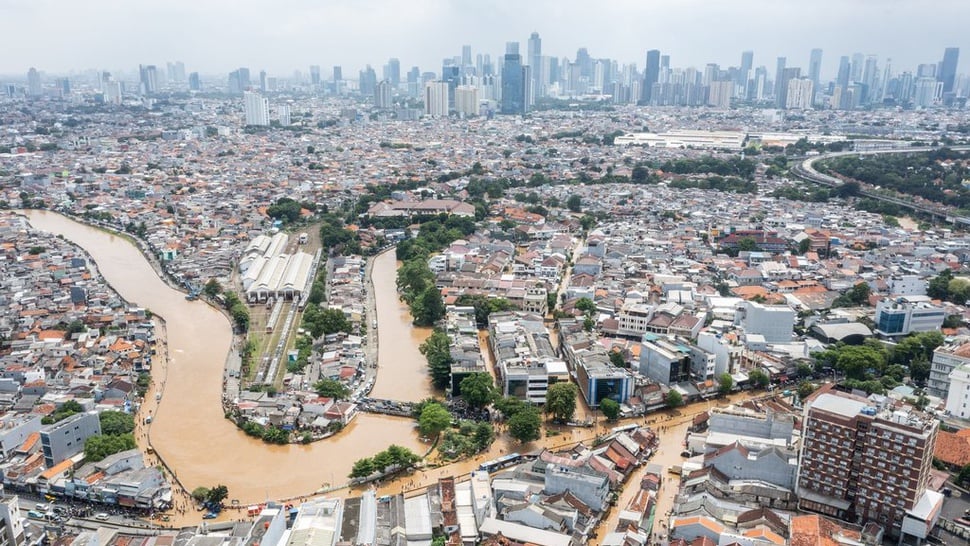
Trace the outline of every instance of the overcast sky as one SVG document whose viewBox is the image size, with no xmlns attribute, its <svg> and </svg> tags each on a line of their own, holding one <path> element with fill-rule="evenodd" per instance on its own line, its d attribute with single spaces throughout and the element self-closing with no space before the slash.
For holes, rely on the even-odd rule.
<svg viewBox="0 0 970 546">
<path fill-rule="evenodd" d="M 470 44 L 474 53 L 502 54 L 507 41 L 519 41 L 522 54 L 531 31 L 540 32 L 543 54 L 574 58 L 578 47 L 586 47 L 593 58 L 607 57 L 643 67 L 645 50 L 655 48 L 671 56 L 672 67 L 701 67 L 710 61 L 726 66 L 739 65 L 741 50 L 753 49 L 755 66 L 765 65 L 773 75 L 776 56 L 787 56 L 789 65 L 807 68 L 810 49 L 823 47 L 822 77 L 834 77 L 840 56 L 856 52 L 878 54 L 881 66 L 890 57 L 895 71 L 915 69 L 918 63 L 940 61 L 944 47 L 955 46 L 962 50 L 958 73 L 970 67 L 970 0 L 599 0 L 278 0 L 274 2 L 250 0 L 0 0 L 0 33 L 4 50 L 0 57 L 0 74 L 23 74 L 31 65 L 50 74 L 90 68 L 134 71 L 139 63 L 164 66 L 167 61 L 182 60 L 188 72 L 225 73 L 239 65 L 285 77 L 318 63 L 327 78 L 333 65 L 342 65 L 345 77 L 352 78 L 368 62 L 379 72 L 390 56 L 401 59 L 402 74 L 416 64 L 424 71 L 440 71 L 442 58 L 460 55 L 462 44 Z"/>
</svg>

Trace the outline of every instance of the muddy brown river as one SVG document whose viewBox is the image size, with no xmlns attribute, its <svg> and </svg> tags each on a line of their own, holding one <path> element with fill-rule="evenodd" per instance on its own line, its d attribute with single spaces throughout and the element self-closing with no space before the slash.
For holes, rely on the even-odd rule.
<svg viewBox="0 0 970 546">
<path fill-rule="evenodd" d="M 308 445 L 273 446 L 249 437 L 224 418 L 221 403 L 224 364 L 233 339 L 230 324 L 224 315 L 200 301 L 186 301 L 183 294 L 164 283 L 137 248 L 124 238 L 81 224 L 61 215 L 44 211 L 27 211 L 31 224 L 38 229 L 61 235 L 87 251 L 108 283 L 126 300 L 162 316 L 166 320 L 169 361 L 166 377 L 154 377 L 156 383 L 164 381 L 163 395 L 149 433 L 152 446 L 188 489 L 225 483 L 232 498 L 244 503 L 308 495 L 330 483 L 344 483 L 355 459 L 372 455 L 395 442 L 422 454 L 426 446 L 418 440 L 413 420 L 363 414 L 337 436 Z M 431 393 L 425 362 L 416 347 L 431 331 L 413 328 L 406 308 L 398 302 L 395 286 L 396 263 L 391 252 L 375 263 L 374 278 L 379 324 L 380 372 L 372 395 L 403 400 L 420 400 Z"/>
</svg>

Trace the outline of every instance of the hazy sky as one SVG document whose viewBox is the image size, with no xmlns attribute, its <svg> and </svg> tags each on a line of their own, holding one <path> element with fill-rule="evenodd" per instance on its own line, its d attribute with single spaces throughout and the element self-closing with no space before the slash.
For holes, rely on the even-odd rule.
<svg viewBox="0 0 970 546">
<path fill-rule="evenodd" d="M 345 77 L 352 78 L 368 62 L 379 72 L 389 57 L 399 57 L 403 73 L 416 64 L 424 71 L 440 71 L 442 58 L 459 55 L 465 43 L 476 53 L 502 54 L 506 41 L 519 41 L 522 54 L 531 31 L 540 32 L 543 54 L 574 58 L 578 47 L 586 47 L 594 58 L 607 57 L 642 67 L 645 50 L 656 48 L 671 56 L 672 67 L 702 66 L 708 62 L 738 66 L 741 50 L 754 49 L 754 66 L 766 65 L 773 74 L 776 56 L 788 56 L 788 64 L 807 70 L 810 49 L 824 48 L 822 76 L 834 77 L 839 56 L 855 52 L 879 54 L 881 67 L 888 56 L 896 70 L 914 69 L 918 63 L 939 61 L 946 46 L 961 47 L 960 73 L 970 67 L 970 0 L 599 0 L 278 0 L 274 2 L 250 0 L 0 0 L 0 34 L 5 51 L 0 56 L 0 74 L 23 74 L 32 65 L 48 74 L 90 68 L 134 70 L 139 63 L 165 66 L 166 61 L 183 60 L 188 71 L 223 74 L 240 65 L 284 77 L 318 63 L 327 78 L 333 65 L 342 65 Z"/>
</svg>

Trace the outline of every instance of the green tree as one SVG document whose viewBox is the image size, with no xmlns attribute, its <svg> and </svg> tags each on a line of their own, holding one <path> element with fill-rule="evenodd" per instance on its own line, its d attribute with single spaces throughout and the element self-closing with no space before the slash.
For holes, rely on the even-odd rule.
<svg viewBox="0 0 970 546">
<path fill-rule="evenodd" d="M 816 387 L 812 382 L 806 380 L 802 380 L 798 385 L 797 390 L 799 400 L 804 401 L 815 391 Z"/>
<path fill-rule="evenodd" d="M 212 505 L 218 506 L 222 505 L 223 501 L 228 497 L 228 489 L 226 485 L 219 484 L 209 489 L 209 493 L 206 500 Z"/>
<path fill-rule="evenodd" d="M 90 462 L 96 462 L 101 460 L 110 455 L 135 448 L 137 447 L 134 439 L 131 434 L 112 435 L 102 435 L 89 436 L 85 441 L 84 446 L 85 459 Z"/>
<path fill-rule="evenodd" d="M 669 390 L 666 396 L 666 400 L 667 406 L 671 408 L 675 408 L 679 407 L 684 404 L 683 398 L 679 391 L 675 390 Z"/>
<path fill-rule="evenodd" d="M 541 419 L 538 411 L 532 407 L 526 407 L 511 416 L 508 421 L 508 430 L 511 437 L 522 443 L 526 443 L 531 441 L 536 440 L 540 437 L 541 423 Z"/>
<path fill-rule="evenodd" d="M 629 366 L 624 357 L 623 353 L 617 350 L 613 350 L 609 352 L 609 357 L 612 365 L 619 368 L 628 368 Z"/>
<path fill-rule="evenodd" d="M 208 497 L 209 493 L 209 489 L 200 485 L 199 487 L 195 488 L 191 493 L 192 498 L 201 503 L 205 501 Z"/>
<path fill-rule="evenodd" d="M 473 439 L 478 452 L 486 449 L 491 445 L 495 438 L 495 434 L 494 427 L 487 421 L 476 423 Z"/>
<path fill-rule="evenodd" d="M 218 281 L 214 278 L 210 278 L 205 285 L 203 289 L 203 294 L 210 298 L 214 298 L 222 292 L 222 288 Z"/>
<path fill-rule="evenodd" d="M 766 373 L 759 369 L 754 369 L 749 372 L 748 376 L 751 382 L 755 385 L 761 388 L 767 387 L 770 381 L 769 377 Z"/>
<path fill-rule="evenodd" d="M 279 199 L 273 204 L 267 207 L 267 215 L 274 219 L 289 223 L 294 222 L 300 217 L 301 207 L 299 203 L 291 198 L 284 197 Z"/>
<path fill-rule="evenodd" d="M 952 302 L 961 305 L 965 305 L 970 298 L 970 282 L 964 279 L 961 278 L 957 279 L 953 279 L 949 281 L 947 290 L 948 294 L 947 299 Z"/>
<path fill-rule="evenodd" d="M 442 319 L 445 314 L 445 306 L 440 291 L 432 285 L 421 294 L 420 298 L 412 308 L 412 313 L 414 317 L 414 323 L 418 326 L 432 326 Z"/>
<path fill-rule="evenodd" d="M 732 391 L 734 384 L 733 377 L 729 373 L 725 372 L 720 375 L 718 379 L 719 383 L 719 392 L 722 394 L 728 394 Z"/>
<path fill-rule="evenodd" d="M 445 407 L 439 404 L 427 404 L 423 409 L 418 420 L 419 422 L 419 429 L 422 435 L 428 438 L 436 438 L 439 434 L 450 426 L 452 420 L 452 416 Z"/>
<path fill-rule="evenodd" d="M 440 330 L 435 330 L 419 347 L 420 351 L 426 358 L 433 383 L 437 389 L 442 389 L 446 387 L 450 379 L 452 359 L 450 349 L 451 338 L 444 332 Z"/>
<path fill-rule="evenodd" d="M 805 238 L 799 242 L 798 251 L 799 255 L 803 255 L 810 251 L 811 247 L 811 238 Z"/>
<path fill-rule="evenodd" d="M 581 311 L 588 315 L 594 313 L 596 310 L 596 306 L 594 302 L 589 298 L 583 297 L 576 301 L 575 306 L 576 309 Z"/>
<path fill-rule="evenodd" d="M 575 384 L 568 382 L 559 382 L 548 387 L 546 397 L 545 412 L 552 415 L 554 420 L 561 423 L 566 423 L 572 419 L 576 409 L 578 390 Z"/>
<path fill-rule="evenodd" d="M 567 207 L 571 212 L 578 213 L 582 211 L 582 198 L 578 195 L 573 194 L 568 197 L 566 204 Z"/>
<path fill-rule="evenodd" d="M 747 251 L 755 251 L 759 248 L 756 240 L 752 237 L 743 237 L 738 240 L 736 248 L 738 252 Z"/>
<path fill-rule="evenodd" d="M 375 472 L 376 468 L 373 459 L 365 457 L 356 461 L 353 466 L 348 478 L 361 478 L 369 476 Z"/>
<path fill-rule="evenodd" d="M 487 373 L 478 372 L 468 375 L 460 382 L 459 387 L 461 396 L 470 407 L 477 408 L 483 408 L 489 404 L 494 400 L 496 390 L 494 384 L 492 377 Z"/>
<path fill-rule="evenodd" d="M 498 410 L 502 414 L 505 419 L 509 419 L 516 414 L 527 408 L 526 404 L 521 400 L 515 397 L 499 397 L 493 404 L 494 408 Z"/>
<path fill-rule="evenodd" d="M 609 421 L 616 421 L 619 416 L 621 407 L 619 403 L 612 399 L 608 398 L 604 398 L 600 403 L 599 408 Z"/>
<path fill-rule="evenodd" d="M 134 421 L 134 417 L 130 414 L 119 411 L 104 411 L 99 414 L 99 418 L 101 426 L 102 434 L 107 435 L 115 435 L 126 434 L 132 432 L 135 426 Z"/>
<path fill-rule="evenodd" d="M 953 277 L 952 271 L 949 269 L 944 269 L 935 277 L 929 281 L 927 288 L 927 295 L 934 299 L 947 300 L 949 295 L 949 284 Z"/>
<path fill-rule="evenodd" d="M 323 378 L 314 384 L 314 389 L 319 396 L 338 400 L 345 399 L 350 395 L 350 391 L 342 382 L 327 378 Z"/>
</svg>

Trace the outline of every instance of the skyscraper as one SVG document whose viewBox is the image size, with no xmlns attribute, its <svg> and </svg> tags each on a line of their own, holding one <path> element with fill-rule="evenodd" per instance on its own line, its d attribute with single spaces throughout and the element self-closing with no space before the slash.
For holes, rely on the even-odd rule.
<svg viewBox="0 0 970 546">
<path fill-rule="evenodd" d="M 853 53 L 851 60 L 850 82 L 860 82 L 862 79 L 864 56 L 862 53 Z"/>
<path fill-rule="evenodd" d="M 391 85 L 395 90 L 399 86 L 401 81 L 400 72 L 400 61 L 396 58 L 392 58 L 388 60 L 387 69 L 387 73 L 385 78 Z"/>
<path fill-rule="evenodd" d="M 146 65 L 148 66 L 139 65 L 139 70 L 141 93 L 148 95 L 154 94 L 157 90 L 157 70 L 155 65 Z"/>
<path fill-rule="evenodd" d="M 864 84 L 864 96 L 863 100 L 865 103 L 872 102 L 875 95 L 876 87 L 876 81 L 878 74 L 877 59 L 877 55 L 868 55 L 866 58 L 861 82 Z"/>
<path fill-rule="evenodd" d="M 652 96 L 651 95 L 654 84 L 659 82 L 661 60 L 660 50 L 648 50 L 646 56 L 646 62 L 644 72 L 643 85 L 641 90 L 642 104 L 650 104 Z"/>
<path fill-rule="evenodd" d="M 463 45 L 462 47 L 461 68 L 463 75 L 467 75 L 468 71 L 473 67 L 472 62 L 472 50 L 470 45 Z"/>
<path fill-rule="evenodd" d="M 541 38 L 537 32 L 533 32 L 528 41 L 528 63 L 531 69 L 531 77 L 534 97 L 541 97 L 545 95 L 544 88 L 548 82 L 543 80 L 542 76 L 541 43 Z"/>
<path fill-rule="evenodd" d="M 33 97 L 40 96 L 42 92 L 41 82 L 39 72 L 32 66 L 28 71 L 27 75 L 28 85 L 28 95 Z"/>
<path fill-rule="evenodd" d="M 958 63 L 959 52 L 959 48 L 955 47 L 949 47 L 945 49 L 943 58 L 940 64 L 939 80 L 943 82 L 943 93 L 948 93 L 954 91 L 954 83 L 956 71 Z"/>
<path fill-rule="evenodd" d="M 816 88 L 819 86 L 820 76 L 820 70 L 823 51 L 817 48 L 811 50 L 808 73 L 808 77 Z"/>
<path fill-rule="evenodd" d="M 366 65 L 365 69 L 359 72 L 359 78 L 358 83 L 361 96 L 366 97 L 372 96 L 375 92 L 377 83 L 376 73 L 370 65 Z"/>
<path fill-rule="evenodd" d="M 340 66 L 335 65 L 333 68 L 333 78 L 334 84 L 343 80 L 342 73 L 342 67 Z"/>
<path fill-rule="evenodd" d="M 267 74 L 265 70 L 261 70 L 259 74 L 260 87 L 260 91 L 264 93 L 268 90 L 267 83 Z"/>
<path fill-rule="evenodd" d="M 518 42 L 509 42 L 506 46 L 506 51 L 502 68 L 501 81 L 501 113 L 509 115 L 520 115 L 525 113 L 525 83 L 523 79 L 522 61 L 519 53 Z"/>
<path fill-rule="evenodd" d="M 191 72 L 188 77 L 189 87 L 190 91 L 201 91 L 201 82 L 200 77 L 198 72 Z"/>
<path fill-rule="evenodd" d="M 751 77 L 751 71 L 753 64 L 753 51 L 742 51 L 741 63 L 736 84 L 743 98 L 747 95 L 747 89 L 748 81 Z"/>
<path fill-rule="evenodd" d="M 788 80 L 786 88 L 786 108 L 791 109 L 811 109 L 814 89 L 814 84 L 810 78 L 800 78 Z"/>
<path fill-rule="evenodd" d="M 774 94 L 776 107 L 780 108 L 784 108 L 786 103 L 784 94 L 785 90 L 784 85 L 784 73 L 787 61 L 786 57 L 778 57 L 776 63 L 776 70 L 774 82 Z"/>
<path fill-rule="evenodd" d="M 461 116 L 470 116 L 478 114 L 479 108 L 478 87 L 471 85 L 462 85 L 457 88 L 455 101 L 457 113 Z"/>
<path fill-rule="evenodd" d="M 319 86 L 321 82 L 321 70 L 319 65 L 311 65 L 310 70 L 311 84 L 314 86 Z"/>
<path fill-rule="evenodd" d="M 836 82 L 838 87 L 844 89 L 848 86 L 851 76 L 851 66 L 848 56 L 841 56 Z"/>
<path fill-rule="evenodd" d="M 245 91 L 243 94 L 244 98 L 245 120 L 246 125 L 263 126 L 268 126 L 270 123 L 268 100 L 257 92 Z"/>
</svg>

